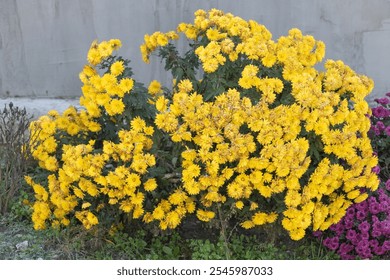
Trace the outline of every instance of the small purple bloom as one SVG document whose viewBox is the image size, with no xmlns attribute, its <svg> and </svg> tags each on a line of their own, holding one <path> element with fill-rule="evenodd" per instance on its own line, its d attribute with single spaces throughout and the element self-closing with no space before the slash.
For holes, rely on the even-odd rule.
<svg viewBox="0 0 390 280">
<path fill-rule="evenodd" d="M 370 225 L 367 221 L 363 221 L 365 222 L 360 223 L 358 227 L 361 232 L 368 232 L 369 228 L 370 230 Z"/>
<path fill-rule="evenodd" d="M 359 256 L 362 254 L 363 254 L 364 249 L 360 247 L 355 247 L 355 251 L 357 252 Z"/>
<path fill-rule="evenodd" d="M 348 221 L 350 222 L 345 222 L 344 225 L 345 225 L 345 229 L 349 229 L 353 228 L 354 224 L 353 221 Z"/>
<path fill-rule="evenodd" d="M 353 207 L 349 207 L 347 210 L 346 215 L 354 216 L 355 214 L 355 209 Z"/>
<path fill-rule="evenodd" d="M 331 238 L 329 237 L 327 238 L 325 238 L 323 242 L 324 246 L 330 249 L 331 245 L 332 245 Z"/>
<path fill-rule="evenodd" d="M 385 251 L 390 251 L 390 240 L 385 240 L 387 241 L 384 241 L 383 245 L 382 245 Z"/>
<path fill-rule="evenodd" d="M 359 241 L 358 246 L 360 248 L 365 250 L 365 249 L 369 248 L 369 243 L 366 239 L 362 239 L 364 240 Z"/>
<path fill-rule="evenodd" d="M 353 246 L 353 245 L 345 243 L 344 243 L 340 244 L 340 246 L 338 252 L 340 254 L 346 254 L 352 251 L 354 247 Z"/>
<path fill-rule="evenodd" d="M 372 126 L 371 128 L 377 137 L 378 136 L 382 133 L 381 132 L 376 126 Z"/>
<path fill-rule="evenodd" d="M 338 225 L 339 223 L 335 224 L 333 224 L 328 228 L 333 231 L 337 231 L 338 227 Z"/>
<path fill-rule="evenodd" d="M 381 221 L 377 218 L 379 220 L 374 221 L 372 225 L 373 230 L 377 230 L 381 231 Z M 375 217 L 377 216 L 372 216 Z"/>
<path fill-rule="evenodd" d="M 390 136 L 390 126 L 387 126 L 384 130 L 384 132 L 388 135 L 386 136 Z"/>
<path fill-rule="evenodd" d="M 380 235 L 381 237 L 381 231 L 379 230 L 372 230 L 371 232 L 371 236 L 375 238 L 379 237 Z"/>
<path fill-rule="evenodd" d="M 383 200 L 384 197 L 388 197 L 387 196 L 384 191 L 383 189 L 378 189 L 377 192 L 379 199 L 379 200 Z"/>
<path fill-rule="evenodd" d="M 368 209 L 368 205 L 367 201 L 363 201 L 363 202 L 356 204 L 355 206 L 357 210 L 364 211 Z"/>
<path fill-rule="evenodd" d="M 390 111 L 381 106 L 377 106 L 379 107 L 372 108 L 372 112 L 375 117 L 380 118 L 385 118 L 390 116 Z"/>
<path fill-rule="evenodd" d="M 369 243 L 370 247 L 374 249 L 375 251 L 375 247 L 376 249 L 379 245 L 379 241 L 375 239 L 373 239 L 369 241 Z"/>
<path fill-rule="evenodd" d="M 342 221 L 338 222 L 337 224 L 333 224 L 330 228 L 330 230 L 334 231 L 337 235 L 341 235 L 344 231 L 344 226 L 342 222 Z"/>
<path fill-rule="evenodd" d="M 385 254 L 386 250 L 382 247 L 384 246 L 379 246 L 374 249 L 373 250 L 376 255 L 381 255 Z"/>
<path fill-rule="evenodd" d="M 377 202 L 377 200 L 375 196 L 370 196 L 367 200 L 369 204 L 369 206 L 372 204 Z"/>
<path fill-rule="evenodd" d="M 351 243 L 356 246 L 358 245 L 358 244 L 362 239 L 362 238 L 361 234 L 356 234 L 356 235 L 355 239 L 351 240 Z"/>
<path fill-rule="evenodd" d="M 388 179 L 385 184 L 386 190 L 390 191 L 390 179 Z"/>
<path fill-rule="evenodd" d="M 335 237 L 331 238 L 329 237 L 323 240 L 325 241 L 323 242 L 324 246 L 331 250 L 335 251 L 339 246 L 339 241 L 338 237 Z"/>
<path fill-rule="evenodd" d="M 376 166 L 372 168 L 372 172 L 376 174 L 379 174 L 381 170 L 379 165 Z"/>
<path fill-rule="evenodd" d="M 338 246 L 338 243 L 331 243 L 329 247 L 329 249 L 333 251 L 337 250 Z"/>
<path fill-rule="evenodd" d="M 382 200 L 379 206 L 380 206 L 380 211 L 383 212 L 387 212 L 390 206 L 389 202 L 386 200 L 383 201 Z"/>
<path fill-rule="evenodd" d="M 358 220 L 362 220 L 366 218 L 366 213 L 362 211 L 357 211 L 356 216 L 356 217 Z"/>
<path fill-rule="evenodd" d="M 388 98 L 384 97 L 383 98 L 375 99 L 375 100 L 378 104 L 385 105 L 389 104 L 390 102 L 390 100 Z"/>
<path fill-rule="evenodd" d="M 366 259 L 371 258 L 372 256 L 371 251 L 369 247 L 364 245 L 360 246 L 361 245 L 357 246 L 355 250 L 361 258 Z"/>
<path fill-rule="evenodd" d="M 378 190 L 379 193 L 379 191 L 383 192 L 379 195 L 379 203 L 384 203 L 386 205 L 390 203 L 390 195 L 387 195 L 387 194 L 383 188 L 382 188 Z M 390 212 L 389 213 L 390 215 Z"/>
<path fill-rule="evenodd" d="M 385 94 L 387 95 L 386 96 L 390 97 L 390 92 Z"/>
<path fill-rule="evenodd" d="M 362 253 L 361 257 L 364 259 L 368 259 L 372 258 L 372 254 L 370 248 L 366 248 L 368 249 L 365 249 Z"/>
<path fill-rule="evenodd" d="M 375 215 L 372 215 L 371 220 L 372 218 L 372 224 L 374 224 L 374 225 L 380 222 L 379 218 Z"/>
<path fill-rule="evenodd" d="M 336 236 L 331 239 L 331 243 L 329 249 L 333 250 L 333 251 L 337 250 L 337 249 L 339 246 L 339 238 Z"/>
<path fill-rule="evenodd" d="M 357 234 L 355 230 L 351 229 L 349 229 L 346 234 L 346 238 L 349 240 L 351 240 L 351 241 L 355 239 Z"/>
<path fill-rule="evenodd" d="M 371 204 L 370 204 L 369 208 L 371 213 L 375 215 L 379 213 L 380 211 L 380 207 L 379 203 L 373 203 Z"/>
<path fill-rule="evenodd" d="M 354 216 L 352 215 L 345 215 L 344 217 L 344 221 L 347 222 L 353 222 L 354 220 Z"/>
<path fill-rule="evenodd" d="M 389 235 L 390 233 L 390 218 L 388 215 L 388 219 L 381 222 L 381 228 L 383 235 Z"/>
<path fill-rule="evenodd" d="M 370 236 L 368 232 L 363 232 L 362 231 L 361 236 L 363 240 L 368 240 Z"/>
<path fill-rule="evenodd" d="M 382 121 L 378 121 L 376 124 L 376 127 L 381 131 L 383 131 L 385 128 L 386 127 Z"/>
</svg>

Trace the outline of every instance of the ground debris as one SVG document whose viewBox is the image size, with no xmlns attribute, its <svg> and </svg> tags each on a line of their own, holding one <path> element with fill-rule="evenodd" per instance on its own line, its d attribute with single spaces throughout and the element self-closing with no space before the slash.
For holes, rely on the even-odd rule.
<svg viewBox="0 0 390 280">
<path fill-rule="evenodd" d="M 24 241 L 19 243 L 15 245 L 16 249 L 20 251 L 26 250 L 28 248 L 29 244 L 30 243 L 26 240 Z"/>
</svg>

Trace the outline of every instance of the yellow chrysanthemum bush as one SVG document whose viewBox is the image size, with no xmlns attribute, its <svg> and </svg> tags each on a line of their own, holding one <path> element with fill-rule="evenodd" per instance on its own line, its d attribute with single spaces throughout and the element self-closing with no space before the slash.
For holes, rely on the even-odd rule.
<svg viewBox="0 0 390 280">
<path fill-rule="evenodd" d="M 292 28 L 287 35 L 273 42 L 271 33 L 262 25 L 213 9 L 207 12 L 199 9 L 195 14 L 194 23 L 180 23 L 176 30 L 166 33 L 158 32 L 146 36 L 141 51 L 144 61 L 149 63 L 150 55 L 155 54 L 165 60 L 165 69 L 171 71 L 174 79 L 172 93 L 162 92 L 160 83 L 153 81 L 148 88 L 158 113 L 154 122 L 158 129 L 168 134 L 175 147 L 179 146 L 180 182 L 167 190 L 164 198 L 159 201 L 152 210 L 145 213 L 144 222 L 157 222 L 162 229 L 176 228 L 187 215 L 194 214 L 201 221 L 226 220 L 232 217 L 239 220 L 242 227 L 248 229 L 258 226 L 275 223 L 280 223 L 294 241 L 304 237 L 306 230 L 324 230 L 341 220 L 350 204 L 361 202 L 367 198 L 366 190 L 376 190 L 379 182 L 372 169 L 377 163 L 367 133 L 370 127 L 370 121 L 366 116 L 371 113 L 365 98 L 373 88 L 372 80 L 356 73 L 341 61 L 326 60 L 322 73 L 315 68 L 325 55 L 325 44 Z M 189 43 L 188 51 L 181 55 L 173 42 L 181 37 Z"/>
<path fill-rule="evenodd" d="M 140 219 L 145 211 L 145 203 L 153 198 L 151 194 L 158 184 L 150 171 L 155 167 L 156 161 L 155 155 L 151 153 L 154 131 L 153 122 L 155 110 L 148 102 L 147 89 L 131 78 L 132 73 L 128 65 L 129 61 L 114 55 L 114 51 L 121 47 L 121 42 L 116 39 L 99 43 L 93 42 L 88 53 L 88 63 L 80 74 L 80 78 L 83 84 L 80 102 L 81 108 L 70 107 L 61 114 L 54 110 L 31 123 L 30 132 L 38 131 L 38 141 L 34 142 L 31 148 L 32 154 L 39 164 L 40 170 L 33 176 L 26 176 L 26 182 L 34 188 L 35 196 L 32 218 L 35 229 L 43 229 L 50 225 L 54 227 L 66 226 L 77 219 L 87 229 L 102 222 L 108 227 L 118 222 L 121 213 L 129 219 Z"/>
<path fill-rule="evenodd" d="M 325 71 L 318 71 L 315 67 L 325 56 L 325 44 L 292 28 L 287 35 L 273 42 L 271 33 L 262 25 L 213 9 L 207 12 L 202 10 L 196 11 L 194 23 L 180 23 L 175 31 L 145 35 L 145 43 L 140 47 L 143 60 L 149 63 L 150 55 L 155 54 L 165 61 L 165 69 L 173 75 L 173 89 L 168 89 L 155 80 L 146 87 L 134 81 L 128 60 L 113 54 L 122 45 L 118 39 L 93 43 L 88 53 L 88 63 L 79 75 L 83 84 L 80 108 L 70 107 L 61 114 L 53 110 L 31 124 L 31 133 L 39 132 L 39 140 L 32 145 L 31 152 L 39 164 L 39 172 L 25 179 L 35 192 L 32 219 L 36 229 L 65 226 L 79 221 L 87 230 L 98 224 L 108 229 L 115 224 L 134 221 L 163 229 L 176 229 L 190 215 L 209 225 L 219 225 L 222 237 L 226 237 L 226 229 L 229 222 L 234 221 L 246 229 L 264 225 L 281 225 L 294 241 L 304 237 L 306 230 L 325 230 L 340 220 L 350 205 L 367 199 L 367 190 L 375 190 L 380 182 L 372 169 L 377 163 L 367 133 L 371 124 L 367 117 L 371 113 L 365 98 L 373 88 L 372 80 L 356 73 L 341 61 L 328 60 L 324 64 Z M 175 43 L 178 39 L 187 42 L 189 47 L 184 53 L 178 52 Z"/>
</svg>

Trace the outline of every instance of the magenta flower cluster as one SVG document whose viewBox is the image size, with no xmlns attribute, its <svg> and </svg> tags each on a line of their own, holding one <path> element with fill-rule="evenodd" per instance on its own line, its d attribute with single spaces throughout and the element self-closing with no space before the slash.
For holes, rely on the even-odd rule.
<svg viewBox="0 0 390 280">
<path fill-rule="evenodd" d="M 354 259 L 357 257 L 364 259 L 370 259 L 376 256 L 390 256 L 390 178 L 386 183 L 384 188 L 380 189 L 365 201 L 358 204 L 353 205 L 348 209 L 346 214 L 340 222 L 334 225 L 325 233 L 323 241 L 324 246 L 340 255 L 341 259 Z M 317 232 L 317 237 L 321 234 Z"/>
<path fill-rule="evenodd" d="M 384 121 L 385 119 L 390 117 L 390 100 L 388 97 L 390 97 L 390 93 L 385 94 L 387 97 L 376 99 L 375 100 L 379 105 L 379 106 L 372 108 L 371 129 L 372 132 L 377 136 L 384 134 L 387 136 L 390 136 L 390 125 L 386 125 Z"/>
<path fill-rule="evenodd" d="M 372 108 L 372 114 L 370 118 L 371 124 L 369 135 L 374 150 L 379 160 L 379 165 L 372 170 L 378 175 L 381 180 L 385 182 L 389 178 L 390 172 L 389 166 L 390 150 L 390 99 L 387 97 L 390 97 L 390 93 L 386 93 L 386 97 L 380 98 L 375 100 L 378 105 L 377 107 Z"/>
<path fill-rule="evenodd" d="M 379 106 L 372 108 L 370 136 L 371 142 L 379 161 L 378 166 L 374 167 L 372 171 L 377 174 L 381 181 L 379 189 L 375 192 L 370 194 L 367 200 L 349 207 L 345 216 L 337 224 L 333 225 L 325 232 L 315 232 L 314 235 L 321 238 L 324 246 L 340 255 L 341 259 L 354 259 L 358 258 L 365 259 L 377 258 L 390 259 L 390 171 L 389 167 L 390 149 L 390 98 L 390 93 L 387 93 L 385 98 L 374 99 Z"/>
</svg>

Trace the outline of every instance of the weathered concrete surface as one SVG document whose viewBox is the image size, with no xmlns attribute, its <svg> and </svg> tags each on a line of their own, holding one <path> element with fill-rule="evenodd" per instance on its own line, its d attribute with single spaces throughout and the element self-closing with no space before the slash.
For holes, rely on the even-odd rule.
<svg viewBox="0 0 390 280">
<path fill-rule="evenodd" d="M 143 64 L 138 48 L 142 44 L 144 34 L 160 30 L 165 32 L 173 29 L 182 21 L 191 22 L 195 11 L 200 8 L 205 9 L 218 8 L 246 19 L 253 19 L 265 25 L 273 34 L 275 39 L 287 33 L 290 28 L 297 27 L 307 34 L 312 34 L 316 39 L 324 41 L 327 46 L 326 58 L 340 59 L 357 71 L 373 78 L 376 85 L 374 95 L 381 95 L 390 90 L 390 80 L 387 68 L 390 63 L 390 0 L 277 0 L 273 1 L 261 0 L 150 0 L 146 1 L 132 0 L 63 0 L 0 0 L 0 98 L 9 97 L 75 97 L 80 95 L 80 82 L 77 77 L 85 61 L 86 54 L 92 40 L 104 40 L 112 38 L 120 38 L 124 44 L 119 54 L 131 59 L 136 78 L 147 84 L 153 78 L 169 84 L 169 75 L 165 73 L 158 59 L 154 59 L 149 65 Z"/>
<path fill-rule="evenodd" d="M 0 111 L 2 111 L 6 105 L 8 107 L 10 102 L 12 102 L 13 106 L 18 107 L 21 109 L 25 108 L 28 114 L 35 119 L 43 115 L 45 115 L 51 110 L 57 110 L 60 114 L 70 106 L 73 106 L 79 109 L 83 108 L 79 104 L 79 99 L 69 99 L 47 98 L 7 98 L 5 99 L 0 99 Z"/>
</svg>

